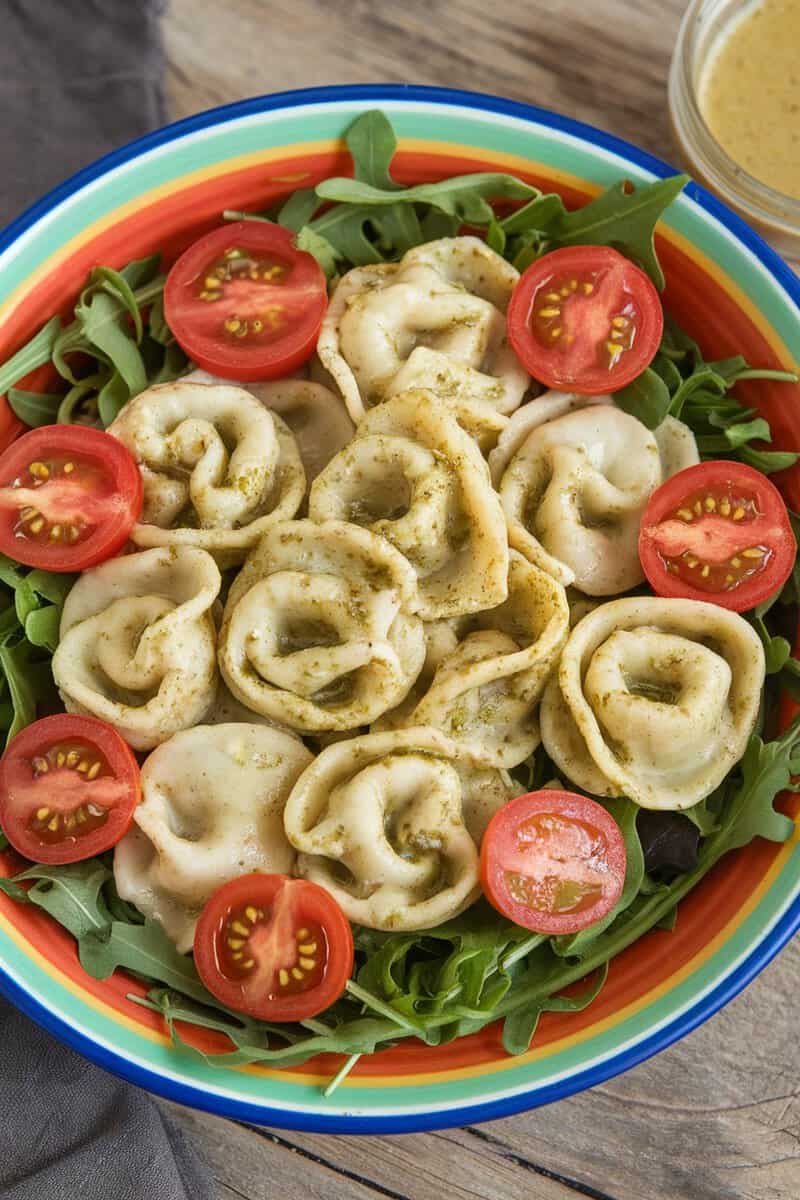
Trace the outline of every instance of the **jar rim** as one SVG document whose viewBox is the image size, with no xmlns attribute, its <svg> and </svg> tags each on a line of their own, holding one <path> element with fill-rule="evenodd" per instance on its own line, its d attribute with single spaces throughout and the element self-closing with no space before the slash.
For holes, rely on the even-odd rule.
<svg viewBox="0 0 800 1200">
<path fill-rule="evenodd" d="M 800 239 L 800 200 L 781 192 L 753 176 L 731 157 L 715 137 L 706 121 L 701 109 L 696 85 L 699 48 L 698 37 L 711 0 L 691 0 L 680 25 L 669 77 L 669 104 L 674 133 L 682 151 L 704 180 L 726 200 L 737 206 L 749 216 L 781 233 Z M 721 3 L 717 0 L 717 12 Z"/>
</svg>

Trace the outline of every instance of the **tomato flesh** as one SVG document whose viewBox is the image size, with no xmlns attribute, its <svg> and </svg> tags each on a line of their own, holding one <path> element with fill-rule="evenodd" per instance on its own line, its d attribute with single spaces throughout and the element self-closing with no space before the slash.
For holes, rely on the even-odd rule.
<svg viewBox="0 0 800 1200">
<path fill-rule="evenodd" d="M 294 248 L 291 232 L 271 223 L 241 221 L 211 232 L 190 247 L 170 270 L 165 289 L 165 315 L 181 347 L 204 369 L 235 380 L 271 379 L 300 365 L 312 354 L 327 304 L 326 278 L 312 255 Z"/>
<path fill-rule="evenodd" d="M 202 912 L 195 936 L 194 949 L 198 970 L 208 990 L 229 1007 L 259 1018 L 277 1021 L 301 1020 L 323 1011 L 342 993 L 353 968 L 353 941 L 349 922 L 331 896 L 317 884 L 280 875 L 250 874 L 231 881 L 213 894 Z"/>
<path fill-rule="evenodd" d="M 734 611 L 745 611 L 775 593 L 789 577 L 797 549 L 785 505 L 776 488 L 758 471 L 736 462 L 720 461 L 700 464 L 678 473 L 653 493 L 641 520 L 639 544 L 640 560 L 650 584 L 659 595 L 710 600 Z"/>
<path fill-rule="evenodd" d="M 143 489 L 140 471 L 127 449 L 114 438 L 98 430 L 71 426 L 49 426 L 31 431 L 18 439 L 0 456 L 0 551 L 22 563 L 58 572 L 80 571 L 113 555 L 123 545 L 142 508 Z"/>
<path fill-rule="evenodd" d="M 0 762 L 0 821 L 9 841 L 20 854 L 39 862 L 55 864 L 72 862 L 93 856 L 115 845 L 128 829 L 140 794 L 138 765 L 132 751 L 113 728 L 94 718 L 62 713 L 33 723 L 13 738 Z"/>
<path fill-rule="evenodd" d="M 611 910 L 621 895 L 625 877 L 626 859 L 624 840 L 616 822 L 599 803 L 574 793 L 549 789 L 512 799 L 492 817 L 481 846 L 481 876 L 484 892 L 495 908 L 521 926 L 547 934 L 573 933 L 597 922 Z"/>
<path fill-rule="evenodd" d="M 532 264 L 517 283 L 508 308 L 508 335 L 515 352 L 533 376 L 550 387 L 568 389 L 589 394 L 599 394 L 622 388 L 644 370 L 658 349 L 663 329 L 663 312 L 658 293 L 645 273 L 610 247 L 578 246 L 550 252 Z"/>
</svg>

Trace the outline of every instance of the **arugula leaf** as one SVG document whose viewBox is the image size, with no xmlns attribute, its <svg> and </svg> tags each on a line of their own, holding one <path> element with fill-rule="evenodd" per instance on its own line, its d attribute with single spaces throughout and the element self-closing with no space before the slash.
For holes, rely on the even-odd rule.
<svg viewBox="0 0 800 1200">
<path fill-rule="evenodd" d="M 319 207 L 319 200 L 313 188 L 295 190 L 287 199 L 279 211 L 276 219 L 278 224 L 295 232 L 300 232 L 309 222 Z"/>
<path fill-rule="evenodd" d="M 61 330 L 61 322 L 59 316 L 54 316 L 21 348 L 0 367 L 0 394 L 6 393 L 13 385 L 37 368 L 49 362 L 57 339 Z"/>
<path fill-rule="evenodd" d="M 468 224 L 485 225 L 492 220 L 494 214 L 489 199 L 525 199 L 538 194 L 537 189 L 509 175 L 493 173 L 477 173 L 453 178 L 434 183 L 418 185 L 389 192 L 354 179 L 341 177 L 324 180 L 315 188 L 320 198 L 341 203 L 380 206 L 398 203 L 411 204 L 428 204 Z"/>
<path fill-rule="evenodd" d="M 670 396 L 668 388 L 662 377 L 648 366 L 645 371 L 624 388 L 614 393 L 614 402 L 619 408 L 640 420 L 649 429 L 654 429 L 664 420 L 670 409 Z"/>
<path fill-rule="evenodd" d="M 24 625 L 24 630 L 27 640 L 34 646 L 44 648 L 52 654 L 57 648 L 59 640 L 60 618 L 60 610 L 53 605 L 31 611 L 26 618 Z"/>
<path fill-rule="evenodd" d="M 57 866 L 34 865 L 15 877 L 13 881 L 36 880 L 34 886 L 27 891 L 27 901 L 36 905 L 45 911 L 79 940 L 85 936 L 102 934 L 110 927 L 111 919 L 102 894 L 103 886 L 112 873 L 96 858 L 75 863 Z"/>
<path fill-rule="evenodd" d="M 338 262 L 342 260 L 339 252 L 330 241 L 306 224 L 299 231 L 295 240 L 297 248 L 312 254 L 316 259 L 329 280 L 336 275 Z"/>
<path fill-rule="evenodd" d="M 143 334 L 143 324 L 140 310 L 126 275 L 108 267 L 100 266 L 94 269 L 90 277 L 91 285 L 98 284 L 113 299 L 117 300 L 122 308 L 131 318 L 134 323 L 136 342 L 140 344 Z M 130 268 L 134 269 L 132 273 L 135 278 L 137 262 L 133 262 L 126 268 L 130 273 Z"/>
<path fill-rule="evenodd" d="M 39 427 L 54 423 L 62 397 L 56 394 L 48 393 L 37 393 L 14 388 L 10 388 L 6 397 L 10 407 L 17 417 L 30 427 Z"/>
<path fill-rule="evenodd" d="M 659 290 L 663 290 L 665 281 L 655 250 L 654 237 L 655 227 L 663 212 L 682 190 L 689 180 L 687 175 L 676 176 L 636 187 L 627 182 L 617 183 L 583 207 L 566 214 L 559 222 L 553 234 L 553 240 L 560 246 L 582 244 L 611 245 L 636 262 L 645 270 Z"/>
<path fill-rule="evenodd" d="M 99 937 L 91 933 L 82 937 L 79 942 L 79 956 L 82 966 L 93 978 L 106 979 L 116 968 L 123 967 L 137 975 L 158 981 L 202 1003 L 216 1004 L 200 981 L 192 958 L 179 953 L 158 923 L 147 921 L 140 926 L 113 920 L 105 937 Z"/>
<path fill-rule="evenodd" d="M 523 206 L 507 216 L 499 223 L 506 236 L 535 232 L 544 237 L 552 233 L 568 215 L 562 199 L 557 193 L 540 193 Z"/>
<path fill-rule="evenodd" d="M 0 645 L 0 666 L 8 685 L 14 714 L 12 722 L 7 731 L 7 741 L 14 737 L 21 729 L 35 720 L 38 694 L 31 668 L 31 647 L 27 642 L 21 642 L 14 646 L 8 644 Z"/>
<path fill-rule="evenodd" d="M 529 1007 L 516 1010 L 505 1019 L 503 1027 L 503 1046 L 507 1053 L 515 1055 L 527 1052 L 543 1012 L 581 1012 L 594 1001 L 602 989 L 606 981 L 609 967 L 606 961 L 598 970 L 594 979 L 576 996 L 553 995 L 542 997 Z"/>
<path fill-rule="evenodd" d="M 397 145 L 393 127 L 382 110 L 369 110 L 358 117 L 350 126 L 345 136 L 345 140 L 353 160 L 355 179 L 376 188 L 394 190 L 400 187 L 391 176 L 390 167 Z"/>
</svg>

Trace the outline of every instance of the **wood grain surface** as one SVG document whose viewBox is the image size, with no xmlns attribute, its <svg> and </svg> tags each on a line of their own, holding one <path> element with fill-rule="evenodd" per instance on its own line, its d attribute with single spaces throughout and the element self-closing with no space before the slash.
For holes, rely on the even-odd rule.
<svg viewBox="0 0 800 1200">
<path fill-rule="evenodd" d="M 170 1112 L 191 1132 L 214 1171 L 219 1200 L 377 1200 L 567 1200 L 581 1195 L 601 1200 L 800 1200 L 800 1041 L 796 1033 L 800 947 L 796 940 L 749 988 L 711 1021 L 659 1056 L 598 1088 L 539 1110 L 475 1128 L 389 1138 L 324 1136 L 252 1129 L 171 1105 Z M 473 88 L 543 105 L 601 126 L 671 159 L 665 79 L 684 0 L 404 0 L 400 3 L 337 0 L 172 0 L 165 22 L 171 110 L 174 117 L 257 93 L 329 83 L 400 81 Z"/>
</svg>

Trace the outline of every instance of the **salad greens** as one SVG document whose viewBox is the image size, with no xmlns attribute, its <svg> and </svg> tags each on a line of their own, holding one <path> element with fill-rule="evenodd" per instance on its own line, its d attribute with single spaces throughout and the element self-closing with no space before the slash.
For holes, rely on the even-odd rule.
<svg viewBox="0 0 800 1200">
<path fill-rule="evenodd" d="M 28 425 L 41 426 L 58 422 L 109 425 L 127 401 L 152 384 L 173 380 L 186 369 L 187 359 L 164 321 L 163 291 L 166 275 L 159 271 L 160 257 L 156 255 L 133 261 L 119 271 L 103 266 L 93 269 L 75 307 L 75 319 L 67 325 L 54 316 L 30 341 L 0 367 L 0 394 L 7 393 L 8 403 L 17 416 Z M 33 392 L 14 388 L 15 384 L 33 371 L 50 363 L 69 386 L 65 393 Z M 77 373 L 76 354 L 92 365 Z"/>
<path fill-rule="evenodd" d="M 41 570 L 28 570 L 0 554 L 0 734 L 4 744 L 22 728 L 44 712 L 57 708 L 57 697 L 50 669 L 50 661 L 57 644 L 62 605 L 75 577 Z"/>
<path fill-rule="evenodd" d="M 33 866 L 12 880 L 0 879 L 0 891 L 45 910 L 77 938 L 81 964 L 94 978 L 105 978 L 120 966 L 151 986 L 145 998 L 131 997 L 164 1016 L 174 1042 L 192 1055 L 221 1066 L 255 1062 L 292 1066 L 321 1051 L 357 1056 L 413 1036 L 428 1045 L 440 1045 L 502 1019 L 504 1045 L 509 1054 L 527 1051 L 542 1012 L 581 1010 L 597 996 L 613 958 L 647 932 L 658 927 L 671 928 L 678 904 L 724 855 L 760 836 L 777 843 L 788 839 L 794 823 L 773 808 L 780 792 L 800 790 L 791 779 L 800 773 L 800 717 L 783 734 L 767 744 L 754 734 L 741 762 L 712 800 L 713 818 L 693 869 L 681 874 L 648 875 L 636 824 L 636 806 L 626 800 L 604 802 L 623 830 L 628 856 L 625 886 L 617 906 L 605 920 L 570 937 L 547 938 L 513 925 L 482 901 L 462 915 L 431 931 L 389 934 L 362 928 L 355 929 L 357 968 L 345 996 L 318 1018 L 294 1025 L 272 1025 L 228 1011 L 202 986 L 191 957 L 179 953 L 159 927 L 118 898 L 106 857 L 60 867 Z M 177 1023 L 192 1024 L 226 1034 L 235 1049 L 209 1056 L 186 1042 Z"/>
<path fill-rule="evenodd" d="M 738 382 L 767 379 L 793 383 L 797 377 L 791 373 L 750 367 L 741 356 L 706 363 L 697 344 L 668 318 L 659 350 L 650 367 L 628 386 L 614 394 L 615 403 L 652 430 L 668 415 L 682 420 L 694 432 L 702 458 L 720 457 L 738 459 L 766 474 L 790 468 L 800 456 L 796 453 L 761 449 L 751 444 L 755 441 L 770 443 L 771 433 L 768 422 L 734 395 L 732 390 Z"/>
<path fill-rule="evenodd" d="M 180 954 L 161 928 L 117 895 L 109 855 L 58 867 L 34 865 L 12 879 L 0 879 L 0 890 L 16 901 L 40 907 L 75 937 L 83 969 L 100 980 L 123 967 L 148 989 L 130 998 L 163 1015 L 173 1041 L 187 1053 L 222 1066 L 256 1062 L 293 1066 L 322 1051 L 348 1056 L 328 1090 L 336 1086 L 360 1056 L 412 1036 L 434 1047 L 502 1020 L 504 1047 L 514 1055 L 527 1050 L 543 1012 L 580 1010 L 596 998 L 614 957 L 650 930 L 673 928 L 681 899 L 729 852 L 759 836 L 778 843 L 790 838 L 794 823 L 774 808 L 780 792 L 800 790 L 800 718 L 769 742 L 754 734 L 740 763 L 716 792 L 663 831 L 660 858 L 637 805 L 626 799 L 602 801 L 623 832 L 627 854 L 626 880 L 619 902 L 604 919 L 574 935 L 547 938 L 512 924 L 483 901 L 436 929 L 399 934 L 355 928 L 356 968 L 344 996 L 319 1017 L 295 1025 L 273 1025 L 230 1012 L 202 985 L 191 956 Z M 274 209 L 261 214 L 225 212 L 226 219 L 272 220 L 296 233 L 297 245 L 315 255 L 330 280 L 349 267 L 396 260 L 414 245 L 472 226 L 520 270 L 551 249 L 578 244 L 611 245 L 637 262 L 660 289 L 665 284 L 653 242 L 658 218 L 687 182 L 684 175 L 637 187 L 621 181 L 577 211 L 568 211 L 559 195 L 545 193 L 507 174 L 481 173 L 407 187 L 391 174 L 397 139 L 385 114 L 374 110 L 359 117 L 346 133 L 354 174 L 294 192 Z M 16 414 L 30 426 L 66 421 L 109 424 L 127 401 L 149 385 L 178 377 L 187 364 L 163 317 L 163 275 L 157 254 L 117 270 L 94 268 L 67 324 L 55 316 L 0 369 L 0 386 Z M 736 458 L 767 474 L 795 464 L 798 454 L 769 449 L 770 425 L 733 393 L 737 382 L 753 379 L 794 380 L 792 374 L 750 367 L 741 357 L 706 363 L 696 343 L 668 319 L 659 351 L 650 367 L 613 399 L 651 429 L 669 415 L 682 419 L 696 435 L 702 457 Z M 6 739 L 56 701 L 48 662 L 58 640 L 60 610 L 72 580 L 0 559 L 0 727 Z M 785 635 L 800 603 L 800 559 L 782 592 L 748 614 L 764 645 L 770 679 L 800 699 L 800 669 Z M 13 385 L 49 362 L 69 387 L 61 394 L 20 390 Z M 188 1024 L 223 1033 L 232 1049 L 208 1056 L 189 1044 L 180 1030 Z M 516 771 L 526 789 L 540 788 L 554 774 L 541 750 Z"/>
<path fill-rule="evenodd" d="M 349 128 L 345 139 L 353 160 L 354 178 L 336 177 L 295 193 L 276 210 L 262 214 L 226 211 L 225 218 L 273 220 L 297 233 L 299 246 L 315 255 L 330 279 L 342 264 L 348 267 L 399 259 L 411 247 L 434 238 L 453 235 L 465 223 L 486 234 L 488 244 L 521 271 L 542 254 L 559 247 L 583 244 L 612 245 L 641 265 L 660 289 L 665 283 L 655 251 L 654 229 L 662 213 L 689 180 L 684 174 L 636 188 L 628 182 L 617 183 L 582 208 L 569 212 L 558 194 L 546 194 L 510 175 L 491 173 L 472 174 L 405 188 L 390 173 L 397 141 L 390 123 L 379 109 L 363 113 Z M 524 201 L 525 205 L 499 220 L 492 202 Z"/>
</svg>

